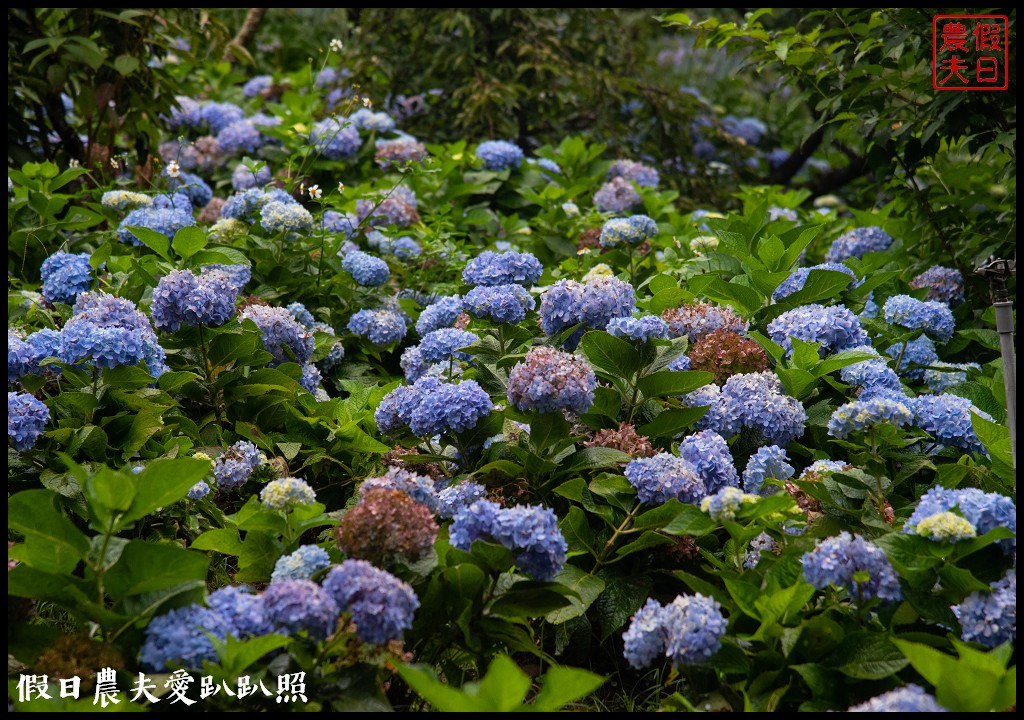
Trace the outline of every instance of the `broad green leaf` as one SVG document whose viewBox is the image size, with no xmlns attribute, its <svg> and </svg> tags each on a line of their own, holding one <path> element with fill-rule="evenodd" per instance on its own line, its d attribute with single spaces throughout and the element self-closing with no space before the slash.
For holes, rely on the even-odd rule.
<svg viewBox="0 0 1024 720">
<path fill-rule="evenodd" d="M 878 680 L 890 677 L 907 666 L 908 661 L 892 639 L 874 632 L 861 631 L 848 634 L 831 656 L 828 664 L 841 672 L 848 677 L 864 680 Z"/>
<path fill-rule="evenodd" d="M 563 585 L 573 591 L 579 597 L 568 596 L 570 603 L 567 607 L 563 607 L 550 612 L 545 616 L 548 622 L 556 625 L 584 614 L 602 592 L 605 586 L 605 582 L 595 575 L 590 574 L 572 564 L 566 564 L 554 581 Z"/>
<path fill-rule="evenodd" d="M 89 541 L 60 510 L 56 494 L 46 490 L 39 489 L 19 492 L 10 497 L 8 503 L 8 524 L 10 529 L 24 536 L 28 551 L 25 563 L 33 568 L 46 573 L 69 573 L 90 549 Z"/>
<path fill-rule="evenodd" d="M 155 252 L 164 259 L 170 262 L 171 258 L 169 254 L 170 242 L 166 235 L 160 232 L 145 227 L 129 226 L 124 228 L 134 235 L 144 244 Z"/>
<path fill-rule="evenodd" d="M 636 384 L 646 398 L 683 395 L 712 382 L 714 378 L 714 373 L 699 371 L 679 371 L 665 370 L 642 377 Z"/>
<path fill-rule="evenodd" d="M 189 489 L 198 482 L 206 478 L 212 471 L 210 461 L 196 458 L 183 458 L 173 459 L 159 458 L 148 463 L 140 474 L 136 476 L 137 484 L 135 498 L 122 520 L 124 523 L 133 522 L 161 508 L 168 507 L 186 496 Z"/>
<path fill-rule="evenodd" d="M 596 369 L 620 378 L 631 378 L 643 365 L 640 355 L 632 344 L 620 338 L 611 335 L 606 332 L 593 330 L 585 333 L 580 343 L 580 349 L 589 361 Z"/>
<path fill-rule="evenodd" d="M 188 226 L 180 229 L 176 232 L 172 242 L 172 247 L 176 253 L 184 259 L 188 259 L 207 246 L 207 237 L 205 232 L 197 226 Z"/>
<path fill-rule="evenodd" d="M 105 587 L 112 598 L 116 599 L 163 589 L 185 582 L 195 580 L 205 581 L 209 561 L 205 554 L 181 548 L 175 545 L 158 544 L 135 539 L 125 546 L 118 561 L 105 576 Z"/>
<path fill-rule="evenodd" d="M 579 701 L 590 695 L 606 682 L 606 678 L 585 669 L 554 665 L 543 676 L 541 689 L 532 702 L 532 708 L 538 712 L 555 712 L 560 710 L 567 704 Z"/>
</svg>

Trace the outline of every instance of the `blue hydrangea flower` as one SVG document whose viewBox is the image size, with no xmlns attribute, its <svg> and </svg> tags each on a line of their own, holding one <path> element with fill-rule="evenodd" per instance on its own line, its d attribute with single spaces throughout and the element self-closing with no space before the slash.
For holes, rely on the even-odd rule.
<svg viewBox="0 0 1024 720">
<path fill-rule="evenodd" d="M 118 237 L 121 242 L 139 246 L 144 244 L 126 228 L 132 227 L 143 227 L 164 234 L 168 239 L 172 239 L 179 230 L 185 227 L 194 226 L 196 222 L 190 207 L 174 207 L 162 208 L 153 206 L 137 208 L 128 213 L 118 226 Z"/>
<path fill-rule="evenodd" d="M 266 485 L 260 493 L 260 500 L 265 507 L 275 510 L 282 510 L 299 505 L 310 505 L 316 502 L 316 496 L 314 490 L 303 480 L 293 477 L 286 477 L 272 481 Z"/>
<path fill-rule="evenodd" d="M 313 335 L 304 327 L 284 308 L 256 305 L 249 305 L 239 316 L 241 320 L 251 320 L 260 329 L 265 349 L 273 355 L 272 367 L 293 360 L 286 352 L 287 347 L 298 364 L 306 364 L 310 361 L 314 348 Z"/>
<path fill-rule="evenodd" d="M 425 375 L 431 367 L 430 363 L 424 362 L 419 346 L 412 346 L 404 350 L 400 359 L 400 364 L 407 382 L 414 383 Z"/>
<path fill-rule="evenodd" d="M 218 272 L 207 272 L 197 277 L 192 270 L 173 270 L 161 279 L 153 292 L 151 311 L 155 328 L 176 332 L 183 324 L 191 326 L 202 325 L 213 327 L 222 325 L 234 316 L 238 291 L 231 276 Z"/>
<path fill-rule="evenodd" d="M 522 253 L 510 250 L 502 253 L 486 250 L 475 257 L 467 264 L 462 273 L 463 281 L 468 284 L 490 286 L 517 284 L 529 287 L 539 280 L 543 270 L 541 263 L 532 253 Z"/>
<path fill-rule="evenodd" d="M 896 343 L 888 347 L 885 352 L 898 362 L 897 371 L 906 379 L 912 381 L 922 381 L 927 367 L 933 366 L 940 361 L 935 348 L 934 341 L 925 334 L 915 339 L 904 343 Z"/>
<path fill-rule="evenodd" d="M 736 417 L 742 426 L 760 430 L 768 444 L 784 447 L 804 433 L 807 416 L 802 404 L 794 398 L 785 394 L 780 381 L 771 371 L 756 373 L 739 374 L 729 377 L 722 387 L 721 398 L 730 407 L 720 412 L 726 420 Z M 731 437 L 723 432 L 723 437 Z"/>
<path fill-rule="evenodd" d="M 950 607 L 961 625 L 961 638 L 967 642 L 976 642 L 988 648 L 994 648 L 1005 643 L 1016 643 L 1016 580 L 1015 569 L 1009 569 L 1001 580 L 992 584 L 990 592 L 973 591 L 961 603 Z"/>
<path fill-rule="evenodd" d="M 861 431 L 872 426 L 885 423 L 898 427 L 911 423 L 915 415 L 909 406 L 910 400 L 902 401 L 896 398 L 877 395 L 866 400 L 858 400 L 842 405 L 833 412 L 828 424 L 828 434 L 839 439 L 845 439 L 853 432 Z"/>
<path fill-rule="evenodd" d="M 603 184 L 593 196 L 593 205 L 599 212 L 624 213 L 641 205 L 643 201 L 641 196 L 630 181 L 623 177 L 614 177 Z"/>
<path fill-rule="evenodd" d="M 207 183 L 200 176 L 186 172 L 180 172 L 177 177 L 167 176 L 166 167 L 163 174 L 168 177 L 168 188 L 173 192 L 184 192 L 189 198 L 193 208 L 204 208 L 213 199 L 213 191 Z"/>
<path fill-rule="evenodd" d="M 854 271 L 842 263 L 823 263 L 809 267 L 797 269 L 772 292 L 772 301 L 778 302 L 803 288 L 812 270 L 826 270 L 843 272 L 851 277 L 850 284 L 846 287 L 851 288 L 859 284 Z"/>
<path fill-rule="evenodd" d="M 330 558 L 326 550 L 316 545 L 302 545 L 294 552 L 281 556 L 276 562 L 270 578 L 272 583 L 288 579 L 295 579 L 310 580 L 316 573 L 329 567 L 331 563 Z"/>
<path fill-rule="evenodd" d="M 238 192 L 227 198 L 221 209 L 221 218 L 251 221 L 259 214 L 266 205 L 272 202 L 295 205 L 301 207 L 287 192 L 276 188 L 265 190 L 257 188 L 252 188 Z"/>
<path fill-rule="evenodd" d="M 788 461 L 788 457 L 783 449 L 774 445 L 760 447 L 755 454 L 751 456 L 743 475 L 743 485 L 745 492 L 766 496 L 773 494 L 777 491 L 779 487 L 763 482 L 768 478 L 783 481 L 790 479 L 795 474 L 795 469 Z"/>
<path fill-rule="evenodd" d="M 361 483 L 359 487 L 360 496 L 374 489 L 400 490 L 410 496 L 410 498 L 428 508 L 432 512 L 436 512 L 438 505 L 438 497 L 433 480 L 429 477 L 398 467 L 392 467 L 382 476 L 368 478 Z"/>
<path fill-rule="evenodd" d="M 312 329 L 317 321 L 310 311 L 300 302 L 292 302 L 285 309 L 301 324 L 308 329 Z"/>
<path fill-rule="evenodd" d="M 579 414 L 585 413 L 593 402 L 597 382 L 595 374 L 585 360 L 553 348 L 542 346 L 531 349 L 522 361 L 516 364 L 510 372 L 507 393 L 509 401 L 518 409 L 550 412 L 566 410 Z"/>
<path fill-rule="evenodd" d="M 350 613 L 352 620 L 355 624 L 357 637 L 365 643 L 380 644 L 401 639 L 404 632 L 412 627 L 415 612 L 420 604 L 411 585 L 363 560 L 349 559 L 331 569 L 324 581 L 324 591 L 332 597 L 340 611 Z"/>
<path fill-rule="evenodd" d="M 209 494 L 211 489 L 209 485 L 206 481 L 199 481 L 191 487 L 187 493 L 187 498 L 194 500 L 201 500 Z"/>
<path fill-rule="evenodd" d="M 447 296 L 438 298 L 425 307 L 418 317 L 415 326 L 417 333 L 422 337 L 432 331 L 446 327 L 452 327 L 463 309 L 463 300 L 459 295 Z"/>
<path fill-rule="evenodd" d="M 756 146 L 767 132 L 767 126 L 762 120 L 749 116 L 738 118 L 730 114 L 723 117 L 722 122 L 722 128 L 726 133 L 742 140 L 745 145 Z"/>
<path fill-rule="evenodd" d="M 317 366 L 311 363 L 307 363 L 302 366 L 302 374 L 299 382 L 301 386 L 313 395 L 317 395 L 317 390 L 321 384 L 323 379 L 320 371 Z"/>
<path fill-rule="evenodd" d="M 145 638 L 140 651 L 140 662 L 151 671 L 158 672 L 177 667 L 194 671 L 200 670 L 204 660 L 215 662 L 218 656 L 207 633 L 224 642 L 232 629 L 230 624 L 219 612 L 194 604 L 189 606 L 175 609 L 150 621 L 145 632 Z"/>
<path fill-rule="evenodd" d="M 959 270 L 936 265 L 916 276 L 909 282 L 909 286 L 913 289 L 929 288 L 926 300 L 942 302 L 954 308 L 963 303 L 965 299 L 963 277 Z"/>
<path fill-rule="evenodd" d="M 260 454 L 256 446 L 251 442 L 243 440 L 237 442 L 228 448 L 214 463 L 214 473 L 218 487 L 222 490 L 229 490 L 239 487 L 247 481 L 261 461 Z"/>
<path fill-rule="evenodd" d="M 1004 527 L 1016 533 L 1016 508 L 1012 498 L 993 492 L 988 492 L 975 488 L 958 488 L 954 489 L 934 487 L 921 496 L 916 509 L 904 526 L 903 532 L 915 534 L 919 532 L 919 524 L 926 519 L 940 513 L 955 510 L 974 527 L 978 535 L 982 535 L 998 527 Z M 1007 553 L 1015 550 L 1015 538 L 996 541 Z"/>
<path fill-rule="evenodd" d="M 939 705 L 935 698 L 918 685 L 912 683 L 881 694 L 862 703 L 849 707 L 847 712 L 863 712 L 880 713 L 903 712 L 911 713 L 926 712 L 949 712 L 946 708 Z"/>
<path fill-rule="evenodd" d="M 935 301 L 920 301 L 908 295 L 896 295 L 889 298 L 883 306 L 883 316 L 887 322 L 912 330 L 922 330 L 933 339 L 941 343 L 946 342 L 952 338 L 955 328 L 955 321 L 948 304 Z"/>
<path fill-rule="evenodd" d="M 412 434 L 422 437 L 448 432 L 457 433 L 471 429 L 492 412 L 493 404 L 489 396 L 474 379 L 456 383 L 445 383 L 433 377 L 425 377 L 417 381 L 413 387 L 414 393 L 400 411 Z"/>
<path fill-rule="evenodd" d="M 207 598 L 207 606 L 228 624 L 230 634 L 239 641 L 272 633 L 274 629 L 266 617 L 262 595 L 254 594 L 244 587 L 226 586 L 213 591 Z"/>
<path fill-rule="evenodd" d="M 216 134 L 216 140 L 221 151 L 227 154 L 246 153 L 253 154 L 266 142 L 266 137 L 258 128 L 252 119 L 245 119 L 229 125 Z"/>
<path fill-rule="evenodd" d="M 737 315 L 731 308 L 714 305 L 710 303 L 696 302 L 665 310 L 660 316 L 668 323 L 670 339 L 687 336 L 691 347 L 699 340 L 716 330 L 727 330 L 742 335 L 748 330 L 748 323 Z"/>
<path fill-rule="evenodd" d="M 627 159 L 620 159 L 612 162 L 606 176 L 607 180 L 619 177 L 632 182 L 641 187 L 656 187 L 660 181 L 660 175 L 656 169 L 641 162 Z"/>
<path fill-rule="evenodd" d="M 931 367 L 923 371 L 923 380 L 928 389 L 935 393 L 942 393 L 951 388 L 966 382 L 969 370 L 981 371 L 981 366 L 976 363 L 947 363 L 942 361 L 933 363 Z"/>
<path fill-rule="evenodd" d="M 711 494 L 726 486 L 737 487 L 739 483 L 739 477 L 734 465 L 733 457 L 724 438 L 716 432 L 708 430 L 696 433 L 686 438 L 680 443 L 678 451 L 681 458 L 689 462 L 700 477 L 705 487 L 706 493 Z"/>
<path fill-rule="evenodd" d="M 770 223 L 781 218 L 789 221 L 796 222 L 798 218 L 797 212 L 789 208 L 773 206 L 768 209 L 768 219 Z"/>
<path fill-rule="evenodd" d="M 339 609 L 332 595 L 314 582 L 302 579 L 285 579 L 270 583 L 262 595 L 266 618 L 278 633 L 289 635 L 303 631 L 313 638 L 321 640 L 326 639 L 335 629 L 339 614 Z"/>
<path fill-rule="evenodd" d="M 625 477 L 637 491 L 638 500 L 644 504 L 653 505 L 663 504 L 672 498 L 691 504 L 699 504 L 708 493 L 702 477 L 688 460 L 668 453 L 663 452 L 649 458 L 637 458 L 629 462 L 624 469 Z"/>
<path fill-rule="evenodd" d="M 862 257 L 869 252 L 882 252 L 888 249 L 893 243 L 893 237 L 878 226 L 868 226 L 853 229 L 841 235 L 833 241 L 824 258 L 825 262 L 841 262 L 851 257 Z"/>
<path fill-rule="evenodd" d="M 475 155 L 482 160 L 487 170 L 498 171 L 506 169 L 516 169 L 522 164 L 524 157 L 524 152 L 518 145 L 504 140 L 483 141 L 476 147 Z"/>
<path fill-rule="evenodd" d="M 640 317 L 619 317 L 611 319 L 606 326 L 607 332 L 613 336 L 624 337 L 637 342 L 646 342 L 651 339 L 657 338 L 664 339 L 668 337 L 668 324 L 658 316 L 649 315 Z"/>
<path fill-rule="evenodd" d="M 21 451 L 31 449 L 45 430 L 46 425 L 50 419 L 50 411 L 42 402 L 30 394 L 8 391 L 8 432 L 9 440 L 16 450 Z"/>
<path fill-rule="evenodd" d="M 417 257 L 422 253 L 422 248 L 411 236 L 403 236 L 392 240 L 379 231 L 371 230 L 366 235 L 368 244 L 380 253 L 393 255 L 397 258 L 405 260 Z"/>
<path fill-rule="evenodd" d="M 180 95 L 174 97 L 174 104 L 171 108 L 171 114 L 169 117 L 165 116 L 161 116 L 166 123 L 169 129 L 173 131 L 182 127 L 193 128 L 197 128 L 202 122 L 201 106 L 199 102 L 189 97 Z"/>
<path fill-rule="evenodd" d="M 884 552 L 872 543 L 860 536 L 843 531 L 839 535 L 819 540 L 813 550 L 804 554 L 802 559 L 803 575 L 808 582 L 818 589 L 823 589 L 830 584 L 838 588 L 845 588 L 854 602 L 860 604 L 875 597 L 890 602 L 903 598 L 896 573 Z"/>
<path fill-rule="evenodd" d="M 515 283 L 492 286 L 478 286 L 470 290 L 463 299 L 461 304 L 470 315 L 477 318 L 487 318 L 497 323 L 517 323 L 525 319 L 527 313 L 535 308 L 536 302 L 533 296 L 521 285 Z"/>
<path fill-rule="evenodd" d="M 495 542 L 513 550 L 517 567 L 540 581 L 552 581 L 564 566 L 568 546 L 557 524 L 557 518 L 551 509 L 541 506 L 519 506 L 504 508 L 489 500 L 479 500 L 457 510 L 450 528 L 449 538 L 453 547 L 468 551 L 475 540 Z"/>
<path fill-rule="evenodd" d="M 629 317 L 635 309 L 635 291 L 631 284 L 614 277 L 598 277 L 584 284 L 579 307 L 579 316 L 586 326 L 598 329 L 605 329 L 611 320 L 618 317 Z"/>
<path fill-rule="evenodd" d="M 742 426 L 742 407 L 729 401 L 728 398 L 723 398 L 720 386 L 711 383 L 681 397 L 683 404 L 688 407 L 708 407 L 707 413 L 695 422 L 695 427 L 700 430 L 711 430 L 726 438 L 731 438 L 739 432 Z"/>
<path fill-rule="evenodd" d="M 540 315 L 541 328 L 546 335 L 554 335 L 566 328 L 581 322 L 580 311 L 580 304 L 582 300 L 584 284 L 573 280 L 563 279 L 550 286 L 541 294 Z"/>
<path fill-rule="evenodd" d="M 848 365 L 840 370 L 840 376 L 843 381 L 853 386 L 862 388 L 858 399 L 865 400 L 878 396 L 884 396 L 898 398 L 907 395 L 896 372 L 883 360 L 878 360 L 867 360 Z M 852 347 L 847 350 L 874 353 L 874 349 L 869 345 Z"/>
<path fill-rule="evenodd" d="M 47 328 L 30 333 L 23 341 L 9 331 L 8 338 L 9 382 L 14 382 L 26 374 L 60 373 L 60 366 L 50 365 L 44 367 L 39 364 L 45 359 L 51 357 L 62 358 L 63 336 L 61 332 Z"/>
<path fill-rule="evenodd" d="M 233 189 L 237 192 L 255 188 L 259 188 L 270 182 L 272 178 L 270 167 L 264 164 L 257 171 L 243 163 L 239 163 L 232 172 L 231 181 Z"/>
<path fill-rule="evenodd" d="M 691 361 L 689 357 L 685 355 L 679 355 L 671 361 L 669 363 L 666 367 L 667 370 L 676 371 L 687 371 L 691 369 Z"/>
<path fill-rule="evenodd" d="M 89 291 L 79 294 L 74 307 L 72 316 L 61 332 L 60 359 L 69 364 L 90 363 L 95 366 L 111 368 L 121 365 L 135 365 L 144 360 L 152 376 L 157 377 L 166 370 L 165 352 L 160 346 L 149 320 L 128 300 L 115 297 L 106 293 Z"/>
<path fill-rule="evenodd" d="M 773 341 L 783 347 L 789 356 L 793 353 L 792 338 L 796 338 L 806 342 L 821 342 L 820 353 L 824 356 L 830 353 L 870 344 L 870 339 L 854 313 L 843 306 L 825 306 L 818 304 L 808 304 L 783 313 L 768 324 L 767 329 Z"/>
<path fill-rule="evenodd" d="M 386 262 L 380 258 L 358 250 L 345 252 L 342 264 L 343 269 L 350 274 L 359 285 L 370 287 L 378 286 L 387 281 L 390 271 Z"/>
<path fill-rule="evenodd" d="M 955 447 L 977 454 L 987 454 L 985 448 L 974 431 L 970 413 L 974 412 L 991 422 L 991 416 L 972 405 L 969 399 L 950 394 L 939 395 L 922 395 L 909 401 L 913 414 L 913 424 L 931 434 L 936 442 L 946 446 Z"/>
<path fill-rule="evenodd" d="M 767 552 L 779 554 L 781 549 L 777 541 L 764 531 L 751 540 L 742 566 L 746 569 L 752 569 L 756 567 L 760 561 L 762 553 Z"/>
<path fill-rule="evenodd" d="M 206 102 L 201 106 L 199 114 L 202 122 L 206 123 L 211 134 L 215 135 L 225 128 L 233 123 L 243 120 L 245 116 L 243 109 L 233 103 L 225 102 Z"/>
<path fill-rule="evenodd" d="M 395 129 L 395 121 L 388 113 L 381 111 L 374 111 L 368 108 L 360 108 L 354 112 L 348 117 L 348 121 L 358 130 L 365 130 L 380 133 L 385 133 L 390 132 Z"/>
<path fill-rule="evenodd" d="M 347 238 L 352 237 L 356 232 L 359 224 L 359 220 L 354 214 L 350 213 L 343 214 L 333 210 L 325 210 L 323 214 L 323 221 L 324 229 L 329 232 L 343 234 Z"/>
<path fill-rule="evenodd" d="M 718 602 L 699 593 L 692 595 L 680 595 L 667 605 L 663 607 L 652 598 L 636 613 L 629 627 L 623 635 L 624 645 L 624 656 L 631 666 L 637 669 L 647 668 L 658 656 L 668 657 L 676 668 L 705 662 L 710 659 L 721 646 L 721 639 L 725 634 L 728 625 Z"/>
<path fill-rule="evenodd" d="M 243 86 L 242 90 L 245 97 L 250 98 L 255 97 L 268 87 L 273 84 L 273 76 L 268 74 L 261 74 L 250 78 Z"/>
<path fill-rule="evenodd" d="M 633 215 L 627 218 L 613 218 L 606 221 L 602 227 L 599 242 L 602 247 L 609 248 L 622 244 L 633 245 L 640 243 L 658 234 L 658 226 L 653 219 L 645 215 Z"/>
<path fill-rule="evenodd" d="M 89 262 L 90 255 L 87 253 L 73 254 L 62 251 L 58 251 L 43 261 L 40 272 L 42 280 L 41 294 L 49 301 L 73 304 L 79 294 L 88 290 L 92 280 L 92 269 Z"/>
<path fill-rule="evenodd" d="M 343 160 L 348 159 L 356 155 L 362 145 L 362 140 L 356 127 L 347 121 L 342 121 L 333 117 L 329 117 L 314 124 L 310 137 L 311 144 L 328 160 Z"/>
<path fill-rule="evenodd" d="M 399 342 L 404 338 L 407 331 L 406 320 L 402 314 L 392 309 L 381 308 L 379 309 L 364 309 L 357 312 L 350 318 L 347 327 L 350 332 L 366 338 L 375 345 L 383 347 Z"/>
<path fill-rule="evenodd" d="M 543 176 L 550 182 L 555 181 L 551 174 L 561 174 L 561 167 L 555 162 L 547 158 L 527 158 L 528 163 L 541 169 Z"/>
<path fill-rule="evenodd" d="M 399 228 L 406 228 L 420 221 L 420 217 L 417 208 L 417 199 L 412 191 L 402 186 L 397 186 L 390 193 L 378 201 L 364 198 L 356 201 L 356 216 L 359 223 L 366 222 L 373 227 L 393 225 Z"/>
<path fill-rule="evenodd" d="M 460 509 L 471 505 L 478 500 L 487 499 L 487 489 L 483 485 L 470 481 L 465 481 L 443 488 L 437 492 L 437 506 L 436 511 L 440 518 L 452 519 Z"/>
<path fill-rule="evenodd" d="M 477 334 L 455 328 L 442 328 L 426 334 L 422 339 L 419 345 L 420 355 L 424 362 L 429 363 L 449 362 L 454 359 L 470 362 L 472 358 L 469 354 L 458 349 L 472 345 L 480 339 Z"/>
</svg>

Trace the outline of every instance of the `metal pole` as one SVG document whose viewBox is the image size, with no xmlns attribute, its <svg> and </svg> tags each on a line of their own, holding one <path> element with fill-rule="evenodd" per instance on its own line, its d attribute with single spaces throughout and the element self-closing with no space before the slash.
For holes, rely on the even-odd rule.
<svg viewBox="0 0 1024 720">
<path fill-rule="evenodd" d="M 1004 387 L 1006 401 L 1007 419 L 1011 443 L 1011 454 L 1014 479 L 1016 478 L 1016 426 L 1015 407 L 1016 395 L 1015 370 L 1013 306 L 1007 287 L 1007 281 L 1011 275 L 1015 275 L 1015 262 L 996 258 L 991 258 L 977 269 L 977 273 L 988 278 L 992 291 L 996 320 L 996 328 L 999 335 L 1003 365 Z"/>
</svg>

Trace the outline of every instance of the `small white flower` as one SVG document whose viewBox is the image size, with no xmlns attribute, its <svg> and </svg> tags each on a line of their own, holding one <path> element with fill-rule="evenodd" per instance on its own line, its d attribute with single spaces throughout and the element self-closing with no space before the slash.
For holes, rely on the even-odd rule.
<svg viewBox="0 0 1024 720">
<path fill-rule="evenodd" d="M 336 38 L 331 40 L 329 46 L 331 51 L 336 52 L 340 52 L 343 48 L 343 43 L 340 39 Z"/>
<path fill-rule="evenodd" d="M 309 195 L 311 199 L 320 199 L 322 195 L 322 191 L 316 183 L 309 188 Z"/>
<path fill-rule="evenodd" d="M 345 186 L 343 182 L 339 182 L 338 185 L 338 189 L 339 193 L 344 193 L 345 189 Z"/>
<path fill-rule="evenodd" d="M 364 97 L 362 100 L 362 104 L 366 107 L 368 108 L 372 106 L 372 100 L 368 97 Z"/>
<path fill-rule="evenodd" d="M 304 183 L 300 183 L 299 192 L 300 196 L 301 195 L 305 194 L 305 187 Z"/>
<path fill-rule="evenodd" d="M 80 162 L 76 159 L 71 159 L 69 162 L 69 168 L 76 168 L 80 167 Z"/>
<path fill-rule="evenodd" d="M 111 167 L 115 169 L 119 169 L 119 162 L 116 158 L 112 158 L 111 157 L 110 162 Z"/>
<path fill-rule="evenodd" d="M 166 173 L 169 177 L 176 178 L 180 177 L 180 167 L 178 162 L 173 160 L 167 163 Z"/>
</svg>

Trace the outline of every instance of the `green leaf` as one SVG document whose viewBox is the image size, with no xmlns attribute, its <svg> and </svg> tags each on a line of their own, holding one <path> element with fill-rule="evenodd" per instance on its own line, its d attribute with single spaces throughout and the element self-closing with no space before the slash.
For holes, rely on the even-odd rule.
<svg viewBox="0 0 1024 720">
<path fill-rule="evenodd" d="M 543 676 L 542 687 L 532 703 L 534 710 L 540 712 L 557 712 L 566 705 L 580 700 L 590 695 L 606 682 L 606 678 L 584 669 L 554 665 Z"/>
<path fill-rule="evenodd" d="M 188 259 L 207 246 L 207 237 L 205 232 L 197 226 L 187 226 L 178 230 L 175 235 L 172 242 L 172 246 L 175 252 L 184 259 Z"/>
<path fill-rule="evenodd" d="M 204 532 L 193 541 L 191 548 L 197 550 L 212 550 L 226 555 L 235 556 L 240 555 L 243 549 L 243 543 L 236 528 L 218 528 Z"/>
<path fill-rule="evenodd" d="M 907 660 L 892 639 L 880 634 L 865 631 L 848 634 L 830 657 L 828 664 L 849 677 L 864 680 L 880 680 L 893 676 L 909 664 Z"/>
<path fill-rule="evenodd" d="M 632 460 L 632 456 L 613 448 L 599 447 L 592 447 L 579 450 L 560 462 L 563 472 L 574 473 L 579 471 L 612 468 L 621 464 L 627 463 Z"/>
<path fill-rule="evenodd" d="M 643 377 L 637 382 L 637 386 L 646 398 L 683 395 L 708 384 L 714 380 L 714 373 L 699 371 L 676 371 L 668 370 L 654 373 Z"/>
<path fill-rule="evenodd" d="M 123 76 L 128 76 L 138 70 L 140 66 L 138 59 L 130 55 L 122 54 L 115 59 L 113 64 L 115 69 Z"/>
<path fill-rule="evenodd" d="M 70 573 L 90 549 L 90 542 L 59 509 L 58 496 L 47 490 L 38 489 L 19 492 L 10 497 L 8 503 L 8 528 L 24 536 L 27 552 L 24 563 L 34 569 L 47 573 Z"/>
<path fill-rule="evenodd" d="M 144 244 L 155 252 L 164 259 L 170 262 L 171 258 L 169 254 L 170 242 L 165 234 L 145 227 L 129 226 L 123 229 L 126 229 Z"/>
<path fill-rule="evenodd" d="M 490 614 L 507 618 L 515 618 L 519 617 L 528 618 L 540 617 L 557 610 L 569 607 L 571 603 L 571 599 L 552 588 L 550 583 L 520 581 L 516 583 L 505 593 L 494 600 L 488 607 Z"/>
<path fill-rule="evenodd" d="M 655 531 L 645 531 L 635 540 L 617 549 L 615 558 L 619 559 L 628 555 L 657 546 L 672 543 L 671 539 L 660 533 Z"/>
<path fill-rule="evenodd" d="M 669 409 L 661 412 L 650 422 L 637 428 L 637 434 L 651 438 L 674 438 L 689 428 L 709 411 L 710 407 L 705 406 L 691 408 Z"/>
<path fill-rule="evenodd" d="M 679 515 L 662 530 L 671 535 L 690 535 L 699 537 L 711 533 L 718 525 L 708 517 L 709 516 L 694 505 L 684 505 Z"/>
<path fill-rule="evenodd" d="M 979 439 L 991 455 L 993 471 L 1001 478 L 1008 481 L 1013 481 L 1015 477 L 1013 469 L 1014 465 L 1011 449 L 1011 445 L 1008 427 L 991 422 L 972 411 L 971 414 L 972 426 Z"/>
<path fill-rule="evenodd" d="M 616 377 L 623 378 L 631 378 L 642 368 L 643 362 L 637 350 L 631 343 L 602 331 L 591 330 L 584 335 L 580 343 L 580 349 L 592 365 L 597 369 Z"/>
<path fill-rule="evenodd" d="M 653 580 L 647 576 L 631 576 L 621 577 L 602 570 L 599 574 L 607 586 L 598 598 L 595 605 L 600 631 L 600 636 L 602 643 L 614 633 L 620 630 L 643 604 L 650 595 Z"/>
<path fill-rule="evenodd" d="M 875 354 L 862 351 L 847 350 L 835 353 L 823 360 L 812 369 L 813 374 L 817 377 L 821 377 L 835 371 L 853 364 L 867 360 L 877 359 L 881 357 Z"/>
<path fill-rule="evenodd" d="M 709 300 L 725 305 L 729 305 L 740 310 L 742 314 L 749 314 L 759 309 L 762 305 L 764 297 L 752 288 L 740 284 L 736 282 L 725 282 L 721 278 L 717 278 L 700 292 Z"/>
<path fill-rule="evenodd" d="M 142 411 L 136 414 L 129 429 L 127 436 L 122 446 L 123 450 L 122 455 L 126 461 L 136 454 L 152 437 L 164 428 L 162 417 L 154 413 Z"/>
<path fill-rule="evenodd" d="M 557 625 L 573 618 L 581 616 L 587 611 L 604 589 L 605 584 L 602 579 L 570 564 L 566 564 L 554 581 L 563 585 L 571 590 L 575 595 L 568 595 L 569 605 L 552 611 L 546 615 L 546 619 L 549 623 Z"/>
<path fill-rule="evenodd" d="M 139 540 L 128 543 L 121 553 L 121 557 L 105 576 L 105 587 L 112 598 L 116 599 L 164 589 L 185 582 L 196 580 L 205 582 L 208 565 L 208 559 L 206 555 L 173 545 L 165 545 Z"/>
<path fill-rule="evenodd" d="M 212 471 L 210 461 L 196 458 L 159 458 L 147 464 L 142 472 L 136 476 L 137 482 L 135 498 L 122 520 L 125 523 L 133 522 L 161 508 L 168 507 L 186 496 L 189 489 L 198 482 L 206 478 Z"/>
</svg>

